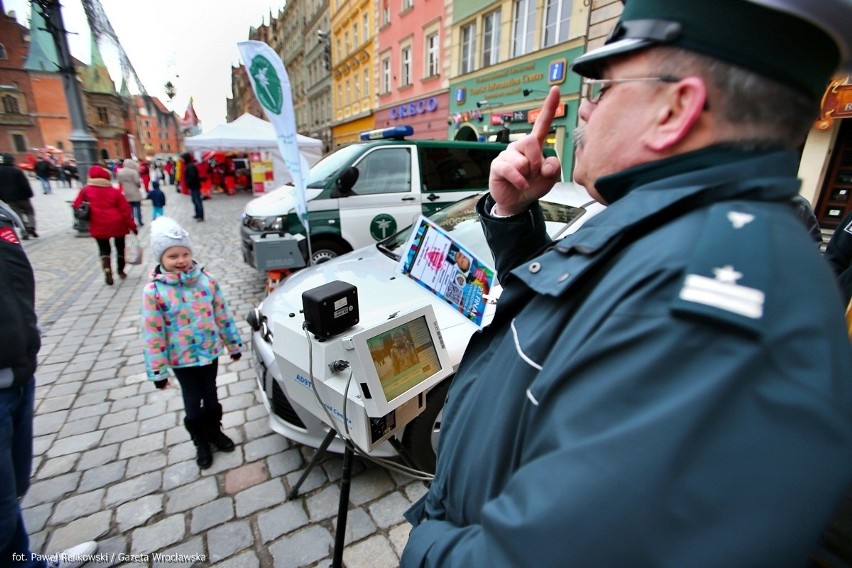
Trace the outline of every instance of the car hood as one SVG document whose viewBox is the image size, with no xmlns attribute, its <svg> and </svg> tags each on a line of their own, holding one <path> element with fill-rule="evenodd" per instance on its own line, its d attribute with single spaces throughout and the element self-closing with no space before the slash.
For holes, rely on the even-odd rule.
<svg viewBox="0 0 852 568">
<path fill-rule="evenodd" d="M 476 331 L 477 327 L 455 310 L 407 277 L 396 271 L 396 261 L 382 253 L 376 245 L 371 245 L 315 266 L 310 270 L 299 271 L 280 284 L 262 303 L 260 308 L 274 335 L 277 326 L 282 325 L 301 330 L 304 319 L 302 312 L 302 293 L 332 281 L 341 280 L 356 287 L 360 320 L 359 325 L 367 327 L 378 324 L 396 315 L 406 313 L 428 304 L 432 305 L 452 361 L 459 361 L 471 335 Z M 498 286 L 493 286 L 483 321 L 485 325 L 493 318 L 496 299 L 502 289 Z"/>
<path fill-rule="evenodd" d="M 291 185 L 283 185 L 248 202 L 244 209 L 244 215 L 255 217 L 259 217 L 284 215 L 294 210 L 296 201 L 295 196 L 295 188 Z M 306 189 L 305 195 L 307 201 L 313 200 L 323 191 L 319 189 Z"/>
</svg>

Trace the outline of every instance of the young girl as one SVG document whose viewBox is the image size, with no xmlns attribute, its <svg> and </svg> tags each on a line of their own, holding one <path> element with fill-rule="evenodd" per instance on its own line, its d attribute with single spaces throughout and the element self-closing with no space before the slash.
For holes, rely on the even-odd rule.
<svg viewBox="0 0 852 568">
<path fill-rule="evenodd" d="M 151 224 L 151 250 L 157 265 L 143 291 L 142 334 L 147 375 L 160 390 L 169 386 L 167 369 L 171 368 L 181 387 L 186 415 L 184 423 L 197 449 L 196 463 L 203 470 L 212 464 L 211 442 L 220 451 L 232 451 L 235 443 L 221 431 L 222 407 L 218 401 L 216 383 L 218 360 L 224 343 L 232 361 L 238 360 L 241 355 L 242 342 L 235 322 L 229 311 L 218 283 L 193 260 L 189 233 L 170 218 L 161 216 Z"/>
</svg>

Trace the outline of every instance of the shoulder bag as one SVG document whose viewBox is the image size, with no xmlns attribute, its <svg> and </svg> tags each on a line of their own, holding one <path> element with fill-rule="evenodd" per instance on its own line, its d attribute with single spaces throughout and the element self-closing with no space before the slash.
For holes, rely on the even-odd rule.
<svg viewBox="0 0 852 568">
<path fill-rule="evenodd" d="M 90 220 L 90 204 L 86 196 L 85 190 L 83 190 L 82 193 L 83 200 L 81 204 L 73 208 L 73 214 L 76 219 L 86 221 Z"/>
</svg>

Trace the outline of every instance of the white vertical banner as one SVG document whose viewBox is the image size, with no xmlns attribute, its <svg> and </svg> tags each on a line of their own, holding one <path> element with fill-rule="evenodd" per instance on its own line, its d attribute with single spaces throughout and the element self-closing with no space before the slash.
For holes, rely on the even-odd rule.
<svg viewBox="0 0 852 568">
<path fill-rule="evenodd" d="M 307 233 L 310 233 L 307 211 L 305 177 L 309 169 L 308 162 L 299 151 L 291 88 L 288 74 L 278 54 L 269 46 L 263 42 L 250 40 L 237 43 L 242 56 L 246 70 L 256 97 L 274 128 L 278 145 L 287 168 L 292 176 L 296 194 L 295 205 L 297 214 Z"/>
</svg>

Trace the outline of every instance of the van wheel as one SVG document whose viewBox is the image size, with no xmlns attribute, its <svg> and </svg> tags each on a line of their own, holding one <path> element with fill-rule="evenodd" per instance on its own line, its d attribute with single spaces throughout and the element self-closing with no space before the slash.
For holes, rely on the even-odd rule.
<svg viewBox="0 0 852 568">
<path fill-rule="evenodd" d="M 427 394 L 426 401 L 426 406 L 422 413 L 413 420 L 406 426 L 402 440 L 402 445 L 408 457 L 418 469 L 430 473 L 434 473 L 436 464 L 436 453 L 440 431 L 442 412 L 447 393 L 450 387 L 453 377 L 451 376 L 432 388 Z"/>
<path fill-rule="evenodd" d="M 342 244 L 330 240 L 319 240 L 312 243 L 312 264 L 319 264 L 346 253 L 350 250 Z"/>
</svg>

